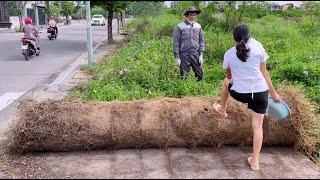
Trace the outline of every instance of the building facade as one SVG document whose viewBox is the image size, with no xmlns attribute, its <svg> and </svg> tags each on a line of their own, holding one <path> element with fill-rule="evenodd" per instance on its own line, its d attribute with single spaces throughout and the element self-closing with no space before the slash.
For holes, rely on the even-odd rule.
<svg viewBox="0 0 320 180">
<path fill-rule="evenodd" d="M 296 8 L 295 7 L 293 3 L 286 3 L 288 4 L 284 4 L 282 10 L 284 11 L 288 10 Z"/>
<path fill-rule="evenodd" d="M 0 1 L 0 22 L 10 22 L 9 17 L 9 9 L 8 5 L 9 7 L 8 1 Z"/>
<path fill-rule="evenodd" d="M 34 25 L 39 26 L 39 25 L 41 26 L 46 25 L 46 19 L 45 10 L 46 4 L 45 6 L 45 1 L 27 1 L 25 6 L 25 10 L 24 14 L 29 17 L 32 18 L 33 22 Z"/>
</svg>

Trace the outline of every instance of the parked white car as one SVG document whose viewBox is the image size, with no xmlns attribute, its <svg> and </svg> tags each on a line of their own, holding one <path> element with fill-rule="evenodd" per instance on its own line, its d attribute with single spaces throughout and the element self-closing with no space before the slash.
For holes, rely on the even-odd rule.
<svg viewBox="0 0 320 180">
<path fill-rule="evenodd" d="M 93 16 L 92 19 L 92 26 L 99 25 L 100 25 L 104 26 L 105 24 L 105 19 L 102 15 L 98 14 L 97 14 Z"/>
</svg>

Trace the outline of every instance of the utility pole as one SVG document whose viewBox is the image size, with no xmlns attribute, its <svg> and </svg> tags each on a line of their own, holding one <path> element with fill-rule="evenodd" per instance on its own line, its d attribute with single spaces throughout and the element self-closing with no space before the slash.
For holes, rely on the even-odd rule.
<svg viewBox="0 0 320 180">
<path fill-rule="evenodd" d="M 22 17 L 23 19 L 27 17 L 28 16 L 27 13 L 27 8 L 26 7 L 27 1 L 22 1 L 22 9 L 23 13 L 22 11 Z"/>
<path fill-rule="evenodd" d="M 39 22 L 38 9 L 38 1 L 35 1 L 34 8 L 35 22 L 35 26 L 39 26 Z"/>
<path fill-rule="evenodd" d="M 90 5 L 90 1 L 86 1 L 85 4 L 86 2 L 86 12 L 87 28 L 87 41 L 88 57 L 88 64 L 89 68 L 92 68 L 93 64 L 93 58 L 92 41 L 92 33 L 91 18 Z"/>
</svg>

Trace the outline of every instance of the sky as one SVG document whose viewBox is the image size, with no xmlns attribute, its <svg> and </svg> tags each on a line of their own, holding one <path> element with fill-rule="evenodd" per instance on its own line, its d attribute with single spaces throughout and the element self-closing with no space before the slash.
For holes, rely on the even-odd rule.
<svg viewBox="0 0 320 180">
<path fill-rule="evenodd" d="M 165 1 L 165 3 L 166 7 L 170 7 L 172 1 Z"/>
<path fill-rule="evenodd" d="M 273 2 L 277 3 L 281 5 L 289 3 L 293 3 L 296 7 L 297 6 L 301 5 L 302 1 L 270 1 L 268 2 Z"/>
<path fill-rule="evenodd" d="M 296 6 L 298 6 L 303 2 L 301 1 L 267 1 L 269 2 L 273 2 L 277 3 L 281 5 L 288 3 L 292 3 Z M 172 1 L 165 1 L 165 5 L 168 7 L 170 7 Z"/>
</svg>

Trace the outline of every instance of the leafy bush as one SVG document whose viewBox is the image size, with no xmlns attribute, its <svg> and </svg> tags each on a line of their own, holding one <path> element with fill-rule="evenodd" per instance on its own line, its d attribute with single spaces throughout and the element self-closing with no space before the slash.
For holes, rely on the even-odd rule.
<svg viewBox="0 0 320 180">
<path fill-rule="evenodd" d="M 207 7 L 203 8 L 201 13 L 200 14 L 198 18 L 198 22 L 201 24 L 204 29 L 206 29 L 206 28 L 214 26 L 218 21 L 216 17 L 215 18 L 216 6 L 212 3 L 210 3 Z"/>
<path fill-rule="evenodd" d="M 283 11 L 279 11 L 278 14 L 279 17 L 302 17 L 305 12 L 303 10 L 299 9 L 288 9 L 290 10 Z"/>
<path fill-rule="evenodd" d="M 106 16 L 106 12 L 107 14 L 106 10 L 102 7 L 98 6 L 93 6 L 93 9 L 92 7 L 91 12 L 92 16 L 98 14 L 105 16 Z"/>
<path fill-rule="evenodd" d="M 254 19 L 259 18 L 257 19 L 262 18 L 267 15 L 269 10 L 267 9 L 267 5 L 262 2 L 257 1 L 255 2 L 251 2 L 250 4 L 246 4 L 246 5 L 245 15 L 244 16 Z"/>
<path fill-rule="evenodd" d="M 61 6 L 57 4 L 58 5 L 52 4 L 54 5 L 50 5 L 50 13 L 53 17 L 58 18 L 60 14 L 62 11 L 62 10 Z"/>
<path fill-rule="evenodd" d="M 78 20 L 81 19 L 85 19 L 86 14 L 85 9 L 85 8 L 79 6 L 76 6 L 75 10 L 74 8 L 74 12 L 72 16 L 72 19 Z"/>
<path fill-rule="evenodd" d="M 302 32 L 300 33 L 306 37 L 310 37 L 319 38 L 320 36 L 320 26 L 315 25 L 313 21 L 312 22 L 311 18 L 304 18 L 302 22 L 299 27 L 299 30 Z"/>
</svg>

